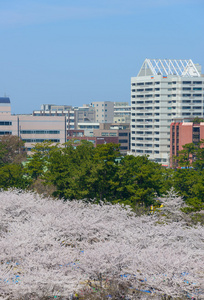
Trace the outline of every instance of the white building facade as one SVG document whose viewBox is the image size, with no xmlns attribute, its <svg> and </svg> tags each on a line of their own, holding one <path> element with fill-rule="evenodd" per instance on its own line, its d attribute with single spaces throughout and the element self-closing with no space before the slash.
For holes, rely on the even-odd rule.
<svg viewBox="0 0 204 300">
<path fill-rule="evenodd" d="M 108 101 L 95 101 L 90 104 L 91 108 L 92 106 L 95 110 L 96 115 L 95 118 L 96 122 L 101 123 L 112 123 L 114 118 L 114 102 Z"/>
<path fill-rule="evenodd" d="M 204 84 L 204 78 L 201 74 L 201 65 L 196 65 L 190 60 L 164 60 L 146 59 L 143 64 L 137 77 L 131 77 L 131 149 L 130 153 L 134 155 L 148 155 L 151 160 L 158 162 L 166 166 L 169 166 L 170 146 L 170 123 L 176 119 L 192 119 L 196 117 L 203 118 L 204 104 L 204 98 L 203 94 Z"/>
<path fill-rule="evenodd" d="M 131 117 L 131 107 L 128 102 L 114 102 L 114 118 L 113 122 L 116 123 L 130 123 Z"/>
</svg>

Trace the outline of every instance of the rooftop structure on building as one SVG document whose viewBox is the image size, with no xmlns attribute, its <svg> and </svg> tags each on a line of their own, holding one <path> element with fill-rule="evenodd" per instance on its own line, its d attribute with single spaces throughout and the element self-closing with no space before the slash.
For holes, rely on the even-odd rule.
<svg viewBox="0 0 204 300">
<path fill-rule="evenodd" d="M 191 119 L 197 116 L 202 118 L 204 111 L 204 99 L 203 95 L 204 83 L 204 78 L 201 74 L 201 65 L 192 63 L 192 60 L 146 59 L 143 64 L 137 76 L 131 78 L 131 154 L 138 155 L 149 155 L 150 159 L 158 162 L 164 165 L 169 165 L 170 159 L 170 123 L 176 119 Z"/>
<path fill-rule="evenodd" d="M 158 59 L 146 59 L 143 64 L 138 75 L 138 76 L 159 75 L 167 76 L 170 75 L 175 75 L 181 77 L 200 77 L 201 75 L 201 66 L 198 64 L 194 64 L 191 59 L 187 60 L 180 60 L 162 59 L 164 60 Z"/>
</svg>

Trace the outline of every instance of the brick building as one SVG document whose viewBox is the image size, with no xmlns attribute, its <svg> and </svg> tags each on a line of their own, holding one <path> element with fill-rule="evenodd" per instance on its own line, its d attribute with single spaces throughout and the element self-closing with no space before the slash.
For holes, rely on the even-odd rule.
<svg viewBox="0 0 204 300">
<path fill-rule="evenodd" d="M 177 165 L 176 161 L 173 156 L 178 156 L 178 151 L 182 150 L 183 149 L 183 145 L 191 143 L 198 144 L 198 142 L 204 139 L 204 122 L 197 123 L 189 122 L 172 122 L 170 128 L 170 167 L 176 167 Z"/>
</svg>

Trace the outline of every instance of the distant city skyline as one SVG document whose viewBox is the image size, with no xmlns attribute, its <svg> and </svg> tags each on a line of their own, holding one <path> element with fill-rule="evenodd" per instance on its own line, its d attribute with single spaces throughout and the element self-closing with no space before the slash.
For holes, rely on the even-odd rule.
<svg viewBox="0 0 204 300">
<path fill-rule="evenodd" d="M 0 97 L 6 95 L 10 97 L 12 114 L 29 113 L 40 108 L 42 104 L 50 103 L 55 104 L 63 104 L 78 106 L 95 101 L 130 101 L 130 81 L 132 77 L 137 75 L 143 62 L 146 58 L 192 59 L 194 63 L 200 63 L 204 69 L 204 19 L 204 0 L 148 0 L 144 1 L 134 0 L 97 0 L 78 1 L 68 0 L 12 0 L 5 2 L 1 1 L 0 6 L 1 61 L 0 90 Z"/>
</svg>

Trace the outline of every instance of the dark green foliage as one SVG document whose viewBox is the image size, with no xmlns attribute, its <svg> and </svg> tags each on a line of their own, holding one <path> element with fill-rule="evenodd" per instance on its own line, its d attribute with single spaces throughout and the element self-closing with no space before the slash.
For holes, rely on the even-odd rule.
<svg viewBox="0 0 204 300">
<path fill-rule="evenodd" d="M 22 165 L 20 164 L 10 164 L 0 167 L 0 188 L 5 189 L 12 187 L 23 189 L 27 188 L 31 182 L 30 181 L 27 177 L 24 176 L 24 170 Z"/>
<path fill-rule="evenodd" d="M 24 142 L 17 136 L 9 135 L 5 135 L 0 138 L 0 166 L 12 163 L 20 163 L 26 159 L 26 152 L 24 148 Z"/>
<path fill-rule="evenodd" d="M 174 160 L 176 160 L 178 164 L 179 167 L 183 167 L 188 168 L 192 167 L 193 168 L 196 170 L 201 171 L 204 169 L 204 140 L 201 140 L 200 142 L 196 144 L 192 143 L 186 144 L 184 145 L 182 150 L 177 153 L 180 154 L 176 157 L 174 157 Z"/>
<path fill-rule="evenodd" d="M 154 197 L 166 191 L 166 186 L 163 179 L 167 177 L 163 169 L 159 164 L 149 161 L 147 157 L 141 157 L 127 156 L 120 159 L 119 145 L 113 144 L 104 144 L 94 148 L 92 144 L 87 142 L 83 142 L 75 149 L 71 143 L 67 144 L 65 148 L 59 148 L 51 151 L 47 166 L 48 170 L 44 176 L 47 183 L 55 186 L 57 188 L 53 195 L 66 199 L 78 199 L 87 198 L 87 200 L 93 199 L 97 202 L 101 200 L 115 203 L 118 202 L 128 204 L 134 207 L 136 204 L 149 206 L 153 201 Z"/>
<path fill-rule="evenodd" d="M 173 184 L 175 189 L 178 193 L 179 195 L 183 196 L 185 201 L 189 206 L 183 210 L 186 212 L 198 211 L 204 209 L 204 171 L 199 171 L 192 169 L 179 169 L 174 172 L 173 179 Z"/>
<path fill-rule="evenodd" d="M 36 180 L 39 176 L 42 176 L 47 169 L 48 162 L 52 151 L 56 150 L 58 149 L 58 145 L 52 145 L 53 143 L 49 141 L 45 141 L 41 143 L 37 143 L 33 149 L 32 147 L 31 154 L 31 155 L 25 165 L 25 171 L 31 178 Z"/>
<path fill-rule="evenodd" d="M 67 199 L 77 199 L 90 198 L 94 197 L 93 188 L 93 183 L 97 180 L 96 173 L 96 167 L 93 162 L 94 148 L 92 144 L 85 141 L 80 144 L 76 149 L 69 143 L 65 148 L 58 149 L 52 152 L 50 156 L 48 168 L 48 172 L 46 174 L 46 182 L 52 184 L 56 187 L 56 192 L 53 194 L 56 196 Z"/>
<path fill-rule="evenodd" d="M 118 184 L 117 179 L 117 174 L 119 169 L 118 164 L 118 159 L 120 155 L 119 149 L 119 145 L 117 144 L 103 144 L 95 148 L 94 155 L 94 164 L 97 166 L 96 171 L 97 180 L 94 183 L 95 197 L 99 200 L 103 200 L 105 199 L 109 201 L 114 201 L 115 197 L 116 197 L 115 192 L 115 190 Z"/>
<path fill-rule="evenodd" d="M 156 195 L 160 195 L 165 192 L 163 176 L 163 171 L 162 166 L 158 164 L 150 161 L 147 156 L 140 156 L 136 157 L 132 156 L 125 156 L 122 160 L 118 170 L 118 185 L 116 189 L 117 201 L 128 204 L 134 207 L 139 204 L 144 204 L 148 206 L 152 204 Z"/>
<path fill-rule="evenodd" d="M 0 142 L 0 188 L 2 189 L 6 189 L 12 187 L 23 189 L 24 189 L 29 186 L 30 182 L 24 175 L 24 170 L 22 165 L 21 162 L 26 159 L 26 152 L 24 148 L 24 143 L 19 137 L 10 135 L 5 136 L 1 137 Z"/>
</svg>

